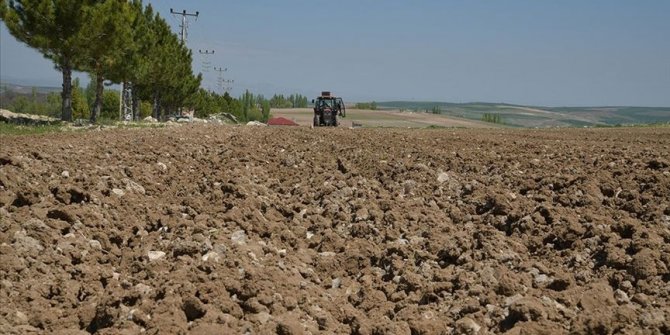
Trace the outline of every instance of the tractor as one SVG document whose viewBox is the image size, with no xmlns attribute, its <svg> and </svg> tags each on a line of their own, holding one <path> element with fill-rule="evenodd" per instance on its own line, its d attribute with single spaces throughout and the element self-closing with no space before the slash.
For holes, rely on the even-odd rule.
<svg viewBox="0 0 670 335">
<path fill-rule="evenodd" d="M 329 126 L 336 127 L 339 125 L 338 116 L 342 117 L 346 117 L 346 109 L 342 98 L 331 96 L 331 93 L 327 91 L 323 91 L 320 96 L 312 100 L 314 107 L 313 127 Z"/>
</svg>

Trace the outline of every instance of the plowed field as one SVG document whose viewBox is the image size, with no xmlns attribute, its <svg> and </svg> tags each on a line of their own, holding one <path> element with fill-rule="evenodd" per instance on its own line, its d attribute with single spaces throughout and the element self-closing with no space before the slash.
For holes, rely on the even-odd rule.
<svg viewBox="0 0 670 335">
<path fill-rule="evenodd" d="M 668 334 L 670 328 L 670 128 L 555 130 L 478 130 L 320 129 L 190 125 L 177 128 L 122 130 L 0 138 L 0 334 L 58 333 L 63 334 L 452 334 L 629 333 Z"/>
</svg>

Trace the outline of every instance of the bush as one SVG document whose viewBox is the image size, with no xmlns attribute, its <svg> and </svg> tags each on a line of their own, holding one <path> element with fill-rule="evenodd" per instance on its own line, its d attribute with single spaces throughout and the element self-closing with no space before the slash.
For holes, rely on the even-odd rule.
<svg viewBox="0 0 670 335">
<path fill-rule="evenodd" d="M 355 106 L 356 109 L 360 109 L 375 110 L 377 109 L 377 105 L 375 101 L 371 101 L 373 102 L 364 102 L 356 103 Z"/>
</svg>

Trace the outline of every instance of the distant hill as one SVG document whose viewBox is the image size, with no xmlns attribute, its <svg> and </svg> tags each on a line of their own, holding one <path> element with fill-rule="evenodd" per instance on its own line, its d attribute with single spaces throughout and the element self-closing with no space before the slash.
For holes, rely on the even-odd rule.
<svg viewBox="0 0 670 335">
<path fill-rule="evenodd" d="M 45 103 L 47 100 L 47 96 L 51 93 L 60 93 L 62 89 L 53 87 L 41 87 L 20 85 L 3 82 L 0 85 L 0 108 L 8 109 L 12 110 L 17 99 L 21 99 L 24 101 L 30 101 L 40 103 Z"/>
<path fill-rule="evenodd" d="M 61 87 L 36 86 L 32 86 L 15 84 L 7 82 L 0 82 L 0 93 L 3 93 L 9 91 L 19 94 L 32 94 L 33 88 L 36 89 L 38 94 L 47 94 L 53 92 L 61 92 Z"/>
<path fill-rule="evenodd" d="M 486 103 L 480 102 L 464 103 L 397 101 L 377 102 L 377 104 L 381 109 L 398 109 L 412 111 L 432 111 L 437 109 L 443 115 L 476 120 L 481 120 L 485 114 L 499 114 L 503 123 L 511 126 L 526 127 L 569 127 L 626 125 L 641 124 L 670 123 L 670 107 L 638 107 L 616 106 L 594 107 L 555 107 L 529 106 L 499 103 Z"/>
</svg>

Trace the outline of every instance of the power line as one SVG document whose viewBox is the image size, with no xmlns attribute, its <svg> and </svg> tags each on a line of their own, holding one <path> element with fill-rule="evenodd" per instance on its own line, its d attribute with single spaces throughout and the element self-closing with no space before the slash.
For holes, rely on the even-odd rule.
<svg viewBox="0 0 670 335">
<path fill-rule="evenodd" d="M 195 17 L 197 21 L 199 14 L 198 10 L 194 13 L 187 13 L 185 9 L 181 12 L 174 11 L 171 7 L 170 9 L 170 13 L 174 15 L 180 15 L 182 16 L 181 25 L 180 23 L 181 32 L 180 36 L 182 44 L 186 44 L 187 39 L 188 19 L 186 19 L 190 16 Z"/>
<path fill-rule="evenodd" d="M 211 63 L 209 60 L 209 55 L 212 55 L 216 52 L 213 50 L 198 50 L 198 53 L 203 56 L 202 57 L 201 61 L 201 65 L 203 72 L 204 73 L 208 72 L 211 67 Z"/>
<path fill-rule="evenodd" d="M 229 69 L 218 67 L 214 67 L 214 70 L 218 72 L 218 78 L 217 82 L 219 86 L 222 93 L 223 94 L 224 92 L 228 92 L 232 90 L 232 86 L 226 86 L 226 84 L 230 84 L 234 83 L 234 80 L 225 80 L 224 77 L 223 73 L 227 71 Z"/>
</svg>

